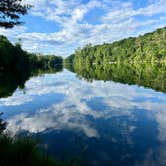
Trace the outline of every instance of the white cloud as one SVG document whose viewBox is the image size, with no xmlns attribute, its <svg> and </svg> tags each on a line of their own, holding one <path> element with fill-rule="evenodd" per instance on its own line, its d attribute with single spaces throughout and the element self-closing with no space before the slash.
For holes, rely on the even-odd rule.
<svg viewBox="0 0 166 166">
<path fill-rule="evenodd" d="M 142 8 L 136 9 L 133 8 L 133 4 L 131 3 L 125 3 L 127 4 L 123 3 L 117 8 L 116 6 L 114 10 L 110 9 L 110 13 L 109 11 L 106 16 L 103 17 L 103 20 L 106 22 L 110 21 L 111 22 L 119 22 L 130 18 L 136 16 L 152 16 L 156 14 L 162 13 L 166 13 L 165 9 L 166 7 L 166 5 L 165 1 L 161 0 L 159 1 L 153 2 L 146 7 Z"/>
<path fill-rule="evenodd" d="M 0 33 L 8 36 L 12 40 L 20 37 L 23 38 L 23 46 L 26 50 L 33 51 L 37 51 L 45 53 L 54 53 L 60 55 L 70 55 L 77 47 L 82 46 L 90 42 L 94 44 L 100 44 L 104 42 L 111 42 L 123 38 L 130 36 L 134 36 L 139 34 L 154 30 L 156 28 L 160 27 L 165 26 L 165 19 L 166 10 L 165 12 L 166 5 L 165 0 L 158 0 L 160 1 L 153 0 L 149 1 L 144 7 L 143 5 L 139 8 L 134 8 L 134 1 L 126 2 L 119 1 L 117 0 L 113 1 L 103 0 L 102 1 L 96 0 L 92 0 L 87 2 L 83 4 L 81 0 L 70 0 L 66 1 L 62 0 L 38 0 L 34 1 L 30 0 L 31 1 L 27 0 L 23 2 L 34 5 L 30 12 L 30 15 L 37 16 L 40 18 L 54 22 L 61 28 L 52 33 L 42 32 L 27 32 L 27 28 L 23 28 L 23 30 L 16 28 L 13 30 L 6 30 L 0 29 Z M 97 20 L 92 20 L 88 21 L 86 17 L 87 14 L 95 11 L 100 10 Z M 142 27 L 148 27 L 142 32 Z M 27 25 L 29 30 L 31 27 L 31 25 Z M 140 16 L 146 18 L 142 19 L 139 19 Z M 153 17 L 157 15 L 161 15 L 156 18 Z"/>
</svg>

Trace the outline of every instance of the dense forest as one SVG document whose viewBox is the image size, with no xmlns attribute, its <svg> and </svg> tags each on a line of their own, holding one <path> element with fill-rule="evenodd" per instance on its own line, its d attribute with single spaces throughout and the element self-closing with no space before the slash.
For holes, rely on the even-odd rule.
<svg viewBox="0 0 166 166">
<path fill-rule="evenodd" d="M 34 53 L 29 53 L 23 50 L 20 43 L 16 43 L 15 45 L 12 45 L 8 39 L 4 36 L 0 36 L 0 71 L 6 71 L 13 70 L 15 71 L 26 70 L 30 68 L 42 68 L 47 69 L 51 67 L 55 67 L 55 65 L 62 64 L 62 60 L 63 61 L 61 57 L 52 55 L 45 55 L 45 56 L 33 54 Z"/>
<path fill-rule="evenodd" d="M 14 91 L 18 88 L 24 89 L 24 85 L 27 80 L 32 76 L 36 76 L 45 73 L 55 73 L 62 70 L 63 66 L 63 61 L 61 57 L 52 55 L 48 55 L 42 56 L 43 55 L 38 55 L 24 51 L 19 43 L 17 43 L 14 45 L 11 44 L 6 37 L 2 36 L 0 36 L 0 98 L 3 97 L 7 97 L 13 94 Z"/>
<path fill-rule="evenodd" d="M 153 33 L 148 33 L 142 36 L 136 37 L 137 38 L 132 37 L 108 44 L 105 43 L 101 45 L 92 46 L 91 44 L 86 45 L 84 48 L 75 50 L 75 53 L 65 59 L 65 67 L 71 71 L 77 73 L 77 77 L 84 78 L 88 81 L 98 80 L 111 81 L 123 83 L 132 85 L 136 84 L 141 86 L 148 87 L 154 89 L 158 91 L 166 92 L 166 65 L 165 67 L 166 59 L 166 27 L 155 30 L 157 31 L 151 32 Z"/>
<path fill-rule="evenodd" d="M 65 59 L 65 63 L 72 63 L 81 65 L 83 63 L 94 64 L 100 64 L 121 61 L 128 61 L 126 62 L 133 61 L 166 61 L 166 27 L 158 29 L 152 33 L 148 33 L 142 36 L 136 37 L 132 37 L 115 42 L 114 42 L 110 44 L 105 43 L 101 45 L 92 46 L 91 44 L 86 45 L 84 48 L 75 50 L 75 53 Z"/>
</svg>

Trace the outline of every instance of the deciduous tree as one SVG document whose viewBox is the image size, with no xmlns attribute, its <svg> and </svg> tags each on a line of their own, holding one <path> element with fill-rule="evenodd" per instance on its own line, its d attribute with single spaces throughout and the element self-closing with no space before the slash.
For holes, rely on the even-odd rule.
<svg viewBox="0 0 166 166">
<path fill-rule="evenodd" d="M 19 25 L 23 23 L 24 22 L 20 21 L 20 16 L 23 15 L 27 14 L 28 9 L 29 9 L 33 6 L 26 4 L 28 5 L 24 5 L 22 2 L 22 0 L 1 0 L 0 3 L 0 27 L 8 28 L 12 28 L 17 25 Z"/>
</svg>

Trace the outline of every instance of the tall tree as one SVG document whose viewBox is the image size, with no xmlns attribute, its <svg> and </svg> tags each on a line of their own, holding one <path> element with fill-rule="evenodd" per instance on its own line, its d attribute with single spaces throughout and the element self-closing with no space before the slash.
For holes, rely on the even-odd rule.
<svg viewBox="0 0 166 166">
<path fill-rule="evenodd" d="M 31 7 L 31 5 L 24 5 L 22 2 L 22 0 L 1 0 L 0 3 L 0 27 L 8 28 L 12 28 L 16 25 L 19 25 L 23 23 L 23 22 L 20 21 L 20 16 L 23 15 L 27 14 L 28 9 L 32 8 Z"/>
</svg>

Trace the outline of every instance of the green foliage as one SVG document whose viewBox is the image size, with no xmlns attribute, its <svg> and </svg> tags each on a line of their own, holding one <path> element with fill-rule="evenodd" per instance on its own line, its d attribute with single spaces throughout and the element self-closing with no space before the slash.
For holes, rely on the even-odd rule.
<svg viewBox="0 0 166 166">
<path fill-rule="evenodd" d="M 24 86 L 26 81 L 31 77 L 42 75 L 46 73 L 54 73 L 62 71 L 63 66 L 60 64 L 54 67 L 46 68 L 29 68 L 25 70 L 11 71 L 6 71 L 0 72 L 0 98 L 4 98 L 10 96 L 14 93 L 17 88 L 23 89 L 24 91 Z"/>
<path fill-rule="evenodd" d="M 45 56 L 29 53 L 23 50 L 22 50 L 20 42 L 19 44 L 18 42 L 15 46 L 10 43 L 6 37 L 2 36 L 0 36 L 0 97 L 7 97 L 13 94 L 13 93 L 18 87 L 22 89 L 23 88 L 26 81 L 27 80 L 32 76 L 45 73 L 48 72 L 54 72 L 61 71 L 62 69 L 63 61 L 61 57 L 52 55 L 45 55 Z"/>
<path fill-rule="evenodd" d="M 46 55 L 44 56 L 26 52 L 27 51 L 22 50 L 21 45 L 18 43 L 14 46 L 10 43 L 6 37 L 2 36 L 0 36 L 0 71 L 7 71 L 12 70 L 10 71 L 16 70 L 14 71 L 23 70 L 27 70 L 27 68 L 42 68 L 47 69 L 51 67 L 52 68 L 60 64 L 61 66 L 63 61 L 62 57 L 51 55 Z"/>
<path fill-rule="evenodd" d="M 61 165 L 59 164 L 58 164 L 51 158 L 45 155 L 39 150 L 38 143 L 37 141 L 30 138 L 13 138 L 8 135 L 3 133 L 3 132 L 6 128 L 7 123 L 3 120 L 0 118 L 0 165 L 3 166 L 7 166 L 11 165 L 16 166 L 30 166 L 45 165 L 52 166 Z M 2 115 L 2 113 L 0 113 L 0 117 Z"/>
<path fill-rule="evenodd" d="M 69 56 L 65 59 L 65 62 L 64 60 L 65 64 L 69 63 L 73 63 L 73 62 L 75 55 L 76 54 L 73 54 Z"/>
<path fill-rule="evenodd" d="M 20 68 L 20 64 L 21 62 L 23 67 L 24 65 L 26 68 L 26 64 L 28 63 L 28 58 L 24 51 L 17 45 L 18 46 L 13 46 L 7 39 L 6 37 L 2 36 L 0 36 L 0 70 L 7 70 L 11 69 L 11 70 L 15 69 L 19 69 Z"/>
<path fill-rule="evenodd" d="M 78 77 L 85 78 L 89 81 L 93 81 L 93 79 L 101 80 L 105 80 L 105 81 L 109 80 L 117 82 L 125 83 L 130 84 L 135 84 L 143 86 L 152 88 L 159 91 L 166 92 L 166 64 L 165 66 L 166 60 L 166 27 L 158 29 L 152 33 L 148 33 L 142 36 L 135 38 L 132 37 L 115 42 L 111 44 L 107 44 L 105 43 L 101 45 L 91 46 L 93 45 L 87 45 L 82 49 L 77 49 L 73 55 L 66 58 L 66 61 L 70 60 L 73 64 L 73 66 L 64 64 L 68 69 L 77 73 Z"/>
<path fill-rule="evenodd" d="M 61 163 L 54 160 L 54 159 L 43 153 L 41 151 L 38 146 L 38 142 L 33 139 L 25 137 L 26 138 L 12 138 L 4 134 L 1 134 L 0 137 L 0 165 L 3 166 L 45 166 L 59 166 L 63 165 Z"/>
<path fill-rule="evenodd" d="M 158 91 L 165 92 L 166 92 L 166 65 L 163 63 L 157 63 L 137 62 L 131 63 L 123 62 L 123 63 L 103 64 L 94 64 L 90 66 L 85 64 L 81 66 L 77 65 L 75 65 L 71 68 L 66 68 L 68 69 L 75 72 L 79 78 L 83 78 L 91 82 L 94 80 L 99 80 L 110 81 L 119 82 L 125 84 L 134 85 L 138 85 L 154 89 Z"/>
<path fill-rule="evenodd" d="M 8 28 L 12 28 L 16 25 L 19 25 L 23 23 L 20 20 L 20 16 L 23 15 L 27 14 L 27 10 L 31 8 L 31 6 L 29 5 L 24 5 L 22 4 L 22 0 L 1 0 L 0 3 L 0 26 L 3 27 Z"/>
<path fill-rule="evenodd" d="M 99 64 L 108 63 L 116 61 L 129 61 L 127 62 L 136 61 L 153 61 L 151 62 L 158 61 L 165 61 L 166 63 L 166 27 L 160 29 L 158 29 L 152 33 L 148 33 L 142 36 L 135 38 L 132 37 L 115 42 L 111 44 L 104 43 L 103 45 L 98 45 L 94 46 L 90 45 L 86 45 L 83 49 L 77 49 L 75 52 L 74 57 L 73 55 L 67 58 L 66 60 L 72 60 L 74 64 L 78 65 L 89 64 Z"/>
<path fill-rule="evenodd" d="M 44 56 L 40 55 L 36 56 L 33 54 L 29 54 L 30 60 L 30 65 L 35 68 L 43 68 L 45 69 L 54 68 L 58 65 L 62 65 L 63 61 L 61 57 L 52 55 L 46 55 Z"/>
<path fill-rule="evenodd" d="M 47 166 L 79 166 L 79 161 L 75 160 L 67 161 L 58 161 L 56 160 L 52 157 L 44 152 L 46 150 L 44 149 L 43 149 L 40 142 L 33 138 L 25 136 L 26 137 L 20 137 L 22 136 L 16 137 L 17 136 L 13 137 L 3 132 L 6 128 L 7 123 L 3 120 L 0 118 L 0 166 Z M 0 113 L 0 117 L 2 115 L 2 113 Z"/>
<path fill-rule="evenodd" d="M 68 68 L 72 69 L 73 65 L 73 61 L 75 56 L 75 54 L 73 54 L 69 56 L 64 60 L 64 66 L 65 64 L 66 68 Z"/>
</svg>

